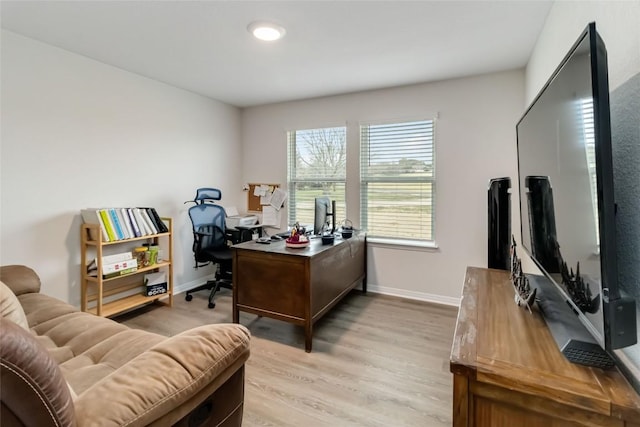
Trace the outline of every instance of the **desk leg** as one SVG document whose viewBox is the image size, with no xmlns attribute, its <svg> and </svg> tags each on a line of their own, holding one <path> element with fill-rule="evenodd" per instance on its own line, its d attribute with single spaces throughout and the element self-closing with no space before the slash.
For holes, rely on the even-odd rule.
<svg viewBox="0 0 640 427">
<path fill-rule="evenodd" d="M 239 311 L 234 303 L 233 308 L 232 315 L 233 323 L 239 323 Z"/>
<path fill-rule="evenodd" d="M 312 349 L 313 324 L 309 319 L 305 324 L 305 352 L 310 353 Z"/>
</svg>

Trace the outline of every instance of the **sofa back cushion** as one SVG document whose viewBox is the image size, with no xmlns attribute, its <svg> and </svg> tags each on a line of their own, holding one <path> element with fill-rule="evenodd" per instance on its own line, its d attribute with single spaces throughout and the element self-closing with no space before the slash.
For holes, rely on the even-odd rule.
<svg viewBox="0 0 640 427">
<path fill-rule="evenodd" d="M 75 411 L 70 391 L 56 363 L 30 332 L 10 321 L 4 318 L 0 318 L 0 374 L 0 381 L 2 385 L 0 389 L 0 418 L 3 426 L 19 425 L 49 427 L 76 426 Z"/>
<path fill-rule="evenodd" d="M 13 322 L 23 328 L 29 331 L 29 326 L 23 308 L 15 295 L 7 285 L 0 280 L 0 316 Z"/>
<path fill-rule="evenodd" d="M 0 266 L 0 278 L 13 292 L 17 296 L 18 296 L 28 293 L 36 293 L 40 292 L 41 286 L 40 278 L 34 270 L 24 265 L 7 265 L 5 266 Z"/>
</svg>

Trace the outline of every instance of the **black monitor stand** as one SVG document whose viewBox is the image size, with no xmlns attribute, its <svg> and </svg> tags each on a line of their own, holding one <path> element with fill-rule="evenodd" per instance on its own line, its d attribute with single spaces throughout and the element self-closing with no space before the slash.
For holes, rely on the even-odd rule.
<svg viewBox="0 0 640 427">
<path fill-rule="evenodd" d="M 551 282 L 543 276 L 527 275 L 532 288 L 537 288 L 536 301 L 543 315 L 545 321 L 558 347 L 562 353 L 570 362 L 598 368 L 610 368 L 614 366 L 614 361 L 601 347 L 580 321 L 573 309 L 562 297 Z"/>
<path fill-rule="evenodd" d="M 331 230 L 331 234 L 334 234 L 336 230 L 336 204 L 335 200 L 331 200 L 331 213 L 327 213 L 327 217 L 331 215 L 331 223 L 332 227 Z"/>
</svg>

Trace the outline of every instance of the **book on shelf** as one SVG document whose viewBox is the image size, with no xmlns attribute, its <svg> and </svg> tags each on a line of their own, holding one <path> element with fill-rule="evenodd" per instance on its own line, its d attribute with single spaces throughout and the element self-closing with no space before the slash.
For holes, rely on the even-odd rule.
<svg viewBox="0 0 640 427">
<path fill-rule="evenodd" d="M 84 223 L 98 225 L 104 242 L 112 242 L 151 235 L 165 233 L 169 231 L 168 227 L 160 217 L 155 209 L 146 207 L 148 208 L 120 208 L 82 209 L 81 213 Z M 90 229 L 90 240 L 98 240 L 97 230 Z"/>
<path fill-rule="evenodd" d="M 128 271 L 132 268 L 138 268 L 137 259 L 133 258 L 122 261 L 119 261 L 107 264 L 105 263 L 102 264 L 102 274 L 105 275 L 115 273 L 122 271 Z M 93 276 L 97 276 L 97 272 L 98 268 L 95 258 L 87 267 L 88 274 Z"/>
<path fill-rule="evenodd" d="M 133 255 L 132 251 L 126 251 L 128 252 L 124 252 L 108 255 L 106 255 L 102 256 L 102 263 L 105 264 L 111 264 L 124 261 L 130 260 L 134 258 Z"/>
<path fill-rule="evenodd" d="M 99 213 L 107 230 L 109 241 L 114 241 L 118 240 L 115 233 L 112 222 L 111 223 L 111 218 L 106 209 L 100 209 Z"/>
<path fill-rule="evenodd" d="M 116 214 L 120 223 L 124 236 L 125 239 L 135 237 L 132 232 L 128 223 L 128 221 L 125 221 L 125 217 L 123 214 L 123 209 L 121 208 L 115 208 Z"/>
<path fill-rule="evenodd" d="M 164 222 L 160 217 L 155 209 L 156 208 L 141 208 L 146 210 L 155 227 L 158 231 L 158 233 L 165 233 L 169 231 L 168 228 Z"/>
<path fill-rule="evenodd" d="M 102 239 L 105 241 L 110 241 L 107 231 L 100 214 L 99 209 L 93 208 L 81 209 L 81 214 L 84 223 L 89 224 L 98 225 L 100 230 L 99 232 L 102 234 Z M 98 236 L 96 230 L 90 228 L 89 234 L 90 240 L 98 240 Z"/>
<path fill-rule="evenodd" d="M 143 218 L 139 208 L 132 208 L 135 217 L 139 228 L 140 228 L 140 231 L 143 236 L 147 235 L 152 234 L 145 222 Z"/>
<path fill-rule="evenodd" d="M 139 228 L 134 216 L 133 211 L 131 208 L 126 208 L 126 211 L 135 237 L 141 237 L 142 235 Z"/>
<path fill-rule="evenodd" d="M 107 274 L 103 274 L 103 279 L 108 279 L 127 275 L 133 273 L 137 272 L 138 268 L 136 267 L 132 267 L 130 268 Z"/>
<path fill-rule="evenodd" d="M 151 234 L 158 234 L 158 232 L 150 218 L 148 213 L 146 209 L 144 208 L 139 208 L 143 218 L 148 228 L 151 232 Z"/>
<path fill-rule="evenodd" d="M 117 240 L 122 240 L 125 238 L 115 209 L 113 208 L 108 208 L 108 212 L 111 218 L 114 229 L 118 238 Z"/>
</svg>

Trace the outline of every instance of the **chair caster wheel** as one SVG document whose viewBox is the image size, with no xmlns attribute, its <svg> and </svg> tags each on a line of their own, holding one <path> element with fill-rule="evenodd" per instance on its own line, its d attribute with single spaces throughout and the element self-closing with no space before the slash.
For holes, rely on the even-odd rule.
<svg viewBox="0 0 640 427">
<path fill-rule="evenodd" d="M 185 297 L 186 302 L 187 301 L 191 301 L 193 298 L 193 296 L 189 294 L 188 293 Z"/>
<path fill-rule="evenodd" d="M 215 308 L 216 304 L 212 302 L 209 302 L 208 304 L 208 308 L 211 309 Z"/>
</svg>

